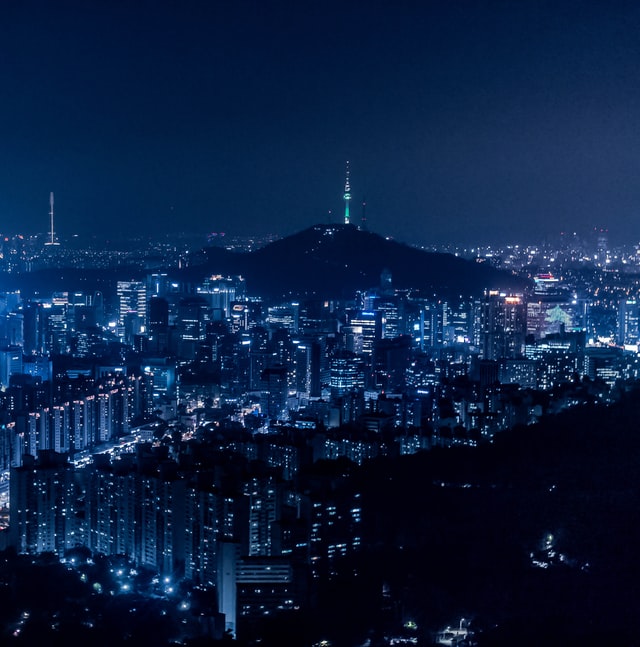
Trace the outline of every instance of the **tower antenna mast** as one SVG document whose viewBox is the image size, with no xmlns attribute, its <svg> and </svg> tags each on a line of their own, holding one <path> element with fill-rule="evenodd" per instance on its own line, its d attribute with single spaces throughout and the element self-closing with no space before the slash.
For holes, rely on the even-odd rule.
<svg viewBox="0 0 640 647">
<path fill-rule="evenodd" d="M 343 200 L 344 198 L 345 203 L 344 224 L 350 224 L 349 203 L 351 199 L 350 186 L 350 175 L 349 160 L 346 163 L 346 177 L 344 193 Z"/>
<path fill-rule="evenodd" d="M 54 227 L 54 193 L 50 191 L 50 209 L 49 213 L 50 217 L 50 240 L 44 245 L 55 245 L 59 244 L 55 242 Z"/>
</svg>

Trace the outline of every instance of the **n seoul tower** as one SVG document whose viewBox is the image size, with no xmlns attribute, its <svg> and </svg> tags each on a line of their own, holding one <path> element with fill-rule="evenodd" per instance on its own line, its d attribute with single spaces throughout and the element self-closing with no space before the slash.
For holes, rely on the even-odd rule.
<svg viewBox="0 0 640 647">
<path fill-rule="evenodd" d="M 349 177 L 350 173 L 349 166 L 349 160 L 346 163 L 346 177 L 344 193 L 343 198 L 345 203 L 344 224 L 350 224 L 349 203 L 351 199 Z"/>
</svg>

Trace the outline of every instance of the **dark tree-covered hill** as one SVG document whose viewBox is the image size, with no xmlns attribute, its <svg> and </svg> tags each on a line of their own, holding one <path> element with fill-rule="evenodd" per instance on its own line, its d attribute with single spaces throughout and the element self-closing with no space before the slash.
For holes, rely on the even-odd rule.
<svg viewBox="0 0 640 647">
<path fill-rule="evenodd" d="M 212 275 L 241 276 L 246 280 L 248 294 L 270 301 L 293 299 L 330 299 L 351 298 L 356 291 L 380 287 L 383 271 L 390 274 L 393 289 L 411 289 L 416 295 L 449 299 L 479 295 L 486 289 L 523 291 L 528 287 L 527 281 L 511 273 L 483 263 L 462 259 L 451 254 L 428 252 L 374 233 L 360 230 L 352 225 L 325 225 L 319 224 L 251 252 L 234 252 L 218 247 L 207 247 L 194 254 L 191 265 L 180 269 L 152 268 L 157 272 L 167 271 L 175 279 L 195 284 Z M 45 295 L 61 290 L 90 292 L 101 291 L 107 299 L 115 294 L 117 280 L 143 280 L 151 269 L 140 266 L 123 266 L 115 269 L 85 269 L 63 268 L 0 275 L 0 291 L 20 290 L 27 298 L 36 294 Z"/>
<path fill-rule="evenodd" d="M 428 252 L 367 231 L 362 231 L 352 225 L 323 225 L 319 224 L 270 244 L 252 253 L 234 253 L 214 247 L 203 250 L 201 256 L 203 265 L 213 272 L 225 274 L 240 274 L 246 278 L 249 291 L 271 299 L 316 297 L 323 298 L 349 298 L 357 290 L 380 287 L 382 272 L 390 273 L 393 288 L 412 289 L 424 296 L 435 295 L 446 298 L 481 294 L 484 289 L 523 290 L 528 286 L 523 279 L 488 265 L 459 258 L 451 254 Z M 198 266 L 188 271 L 200 271 Z"/>
</svg>

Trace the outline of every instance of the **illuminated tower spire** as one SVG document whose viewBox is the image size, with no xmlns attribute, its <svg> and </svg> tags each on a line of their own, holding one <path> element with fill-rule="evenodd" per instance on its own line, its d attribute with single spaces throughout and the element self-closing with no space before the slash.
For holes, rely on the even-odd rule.
<svg viewBox="0 0 640 647">
<path fill-rule="evenodd" d="M 344 194 L 343 198 L 345 202 L 345 207 L 344 224 L 350 224 L 349 203 L 351 199 L 349 177 L 350 173 L 349 164 L 349 160 L 346 163 L 346 178 L 345 185 Z"/>
<path fill-rule="evenodd" d="M 49 241 L 44 244 L 46 245 L 57 245 L 60 243 L 55 242 L 54 227 L 54 195 L 52 191 L 50 194 L 50 209 L 49 213 L 50 219 L 50 237 Z"/>
</svg>

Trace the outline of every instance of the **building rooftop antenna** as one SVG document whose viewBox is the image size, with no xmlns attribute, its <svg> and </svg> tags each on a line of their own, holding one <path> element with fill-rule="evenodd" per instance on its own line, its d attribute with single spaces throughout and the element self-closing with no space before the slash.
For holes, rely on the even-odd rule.
<svg viewBox="0 0 640 647">
<path fill-rule="evenodd" d="M 367 229 L 366 206 L 366 199 L 363 199 L 362 206 L 361 228 L 364 231 L 368 230 Z"/>
</svg>

